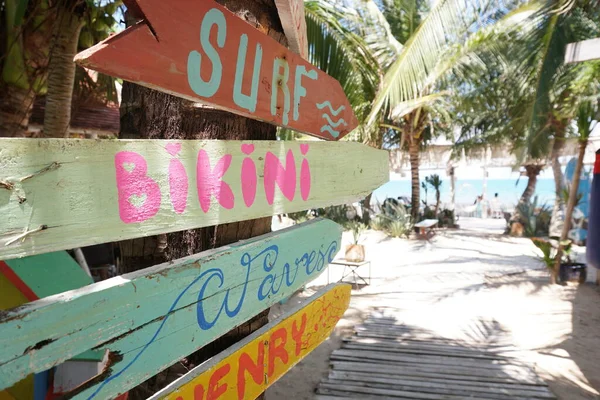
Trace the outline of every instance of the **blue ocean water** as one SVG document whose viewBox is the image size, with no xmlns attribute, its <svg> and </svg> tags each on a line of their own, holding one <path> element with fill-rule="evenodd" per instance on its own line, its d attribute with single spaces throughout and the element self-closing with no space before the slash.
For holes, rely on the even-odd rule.
<svg viewBox="0 0 600 400">
<path fill-rule="evenodd" d="M 527 178 L 518 179 L 487 179 L 487 189 L 484 198 L 490 201 L 497 192 L 499 202 L 507 206 L 512 206 L 516 205 L 527 184 Z M 476 198 L 483 193 L 483 179 L 467 179 L 465 180 L 457 179 L 455 185 L 455 200 L 456 204 L 473 204 Z M 388 197 L 394 197 L 405 196 L 410 198 L 411 194 L 411 184 L 410 180 L 398 180 L 390 181 L 374 191 L 373 197 L 381 202 Z M 545 204 L 552 206 L 555 196 L 555 185 L 553 179 L 538 179 L 535 193 L 538 197 L 538 204 Z M 450 184 L 449 180 L 443 180 L 441 191 L 441 203 L 450 203 Z M 427 194 L 427 201 L 430 205 L 435 202 L 435 191 L 431 187 Z M 421 188 L 421 199 L 425 200 L 425 191 Z"/>
</svg>

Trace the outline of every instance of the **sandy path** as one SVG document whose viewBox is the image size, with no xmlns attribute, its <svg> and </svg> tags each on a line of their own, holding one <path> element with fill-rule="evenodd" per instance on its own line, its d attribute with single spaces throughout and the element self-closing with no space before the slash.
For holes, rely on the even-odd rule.
<svg viewBox="0 0 600 400">
<path fill-rule="evenodd" d="M 327 373 L 329 353 L 340 346 L 341 337 L 346 335 L 372 311 L 384 308 L 403 323 L 431 331 L 439 335 L 476 344 L 496 344 L 506 346 L 507 353 L 530 363 L 561 400 L 600 399 L 600 289 L 591 285 L 561 287 L 548 285 L 546 272 L 534 257 L 535 249 L 528 239 L 517 239 L 501 236 L 503 221 L 462 219 L 460 230 L 441 232 L 430 241 L 390 239 L 378 232 L 369 232 L 366 236 L 367 257 L 372 261 L 372 285 L 353 292 L 351 305 L 332 336 L 302 362 L 267 391 L 267 399 L 312 399 L 315 386 Z M 328 283 L 325 273 L 289 302 L 272 310 L 273 316 Z M 336 280 L 340 271 L 332 271 L 331 280 Z"/>
</svg>

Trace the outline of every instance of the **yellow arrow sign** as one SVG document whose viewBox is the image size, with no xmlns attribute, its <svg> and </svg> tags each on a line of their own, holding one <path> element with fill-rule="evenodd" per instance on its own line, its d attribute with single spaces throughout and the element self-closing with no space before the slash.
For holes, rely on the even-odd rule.
<svg viewBox="0 0 600 400">
<path fill-rule="evenodd" d="M 351 288 L 348 284 L 335 284 L 326 287 L 275 321 L 270 323 L 230 348 L 190 372 L 153 396 L 149 400 L 164 399 L 183 400 L 214 399 L 254 399 L 281 377 L 329 336 L 349 305 Z"/>
</svg>

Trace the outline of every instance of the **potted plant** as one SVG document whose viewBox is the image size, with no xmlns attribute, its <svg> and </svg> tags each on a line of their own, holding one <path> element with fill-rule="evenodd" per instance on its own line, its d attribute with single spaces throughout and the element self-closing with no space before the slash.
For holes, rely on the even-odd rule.
<svg viewBox="0 0 600 400">
<path fill-rule="evenodd" d="M 561 243 L 563 250 L 563 256 L 561 259 L 558 277 L 559 282 L 576 281 L 580 283 L 585 283 L 587 276 L 587 269 L 585 264 L 581 263 L 573 262 L 570 256 L 572 243 L 570 240 L 566 240 Z M 541 259 L 551 273 L 555 264 L 555 258 L 557 254 L 557 245 L 548 239 L 540 238 L 531 238 L 533 244 L 542 251 L 542 255 Z"/>
<path fill-rule="evenodd" d="M 357 221 L 353 221 L 349 224 L 349 228 L 352 233 L 352 243 L 346 246 L 345 257 L 347 261 L 357 262 L 361 262 L 365 260 L 365 249 L 363 245 L 359 244 L 361 237 L 362 232 L 366 229 L 365 225 Z"/>
</svg>

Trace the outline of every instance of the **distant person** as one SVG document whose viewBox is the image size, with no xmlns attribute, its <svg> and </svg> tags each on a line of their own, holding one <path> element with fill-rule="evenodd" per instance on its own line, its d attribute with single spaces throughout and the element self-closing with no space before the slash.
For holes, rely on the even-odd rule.
<svg viewBox="0 0 600 400">
<path fill-rule="evenodd" d="M 475 217 L 480 218 L 482 218 L 482 207 L 483 195 L 478 195 L 474 203 L 475 207 Z"/>
<path fill-rule="evenodd" d="M 503 218 L 503 215 L 500 202 L 498 198 L 498 193 L 495 193 L 494 197 L 491 202 L 491 206 L 492 218 Z"/>
</svg>

